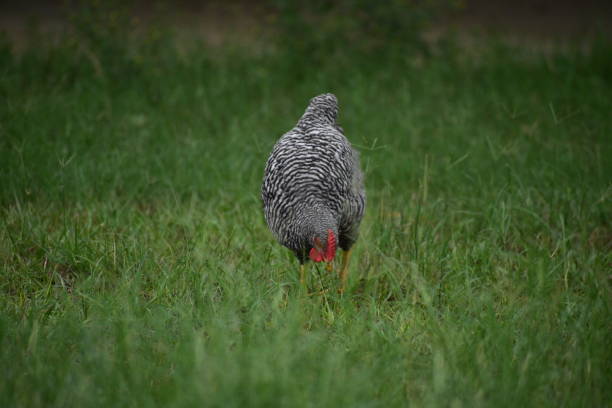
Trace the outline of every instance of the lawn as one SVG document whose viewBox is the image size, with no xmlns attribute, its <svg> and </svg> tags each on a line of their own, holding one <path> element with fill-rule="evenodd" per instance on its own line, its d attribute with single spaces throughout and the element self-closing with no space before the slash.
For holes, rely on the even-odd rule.
<svg viewBox="0 0 612 408">
<path fill-rule="evenodd" d="M 493 42 L 471 51 L 448 45 L 426 56 L 399 49 L 371 57 L 349 52 L 311 59 L 279 50 L 258 53 L 212 50 L 201 45 L 179 50 L 167 39 L 133 48 L 111 39 L 80 45 L 68 37 L 58 44 L 15 51 L 5 39 L 0 48 L 0 407 L 102 406 L 107 407 L 191 406 L 236 407 L 543 406 L 611 406 L 612 184 L 612 48 L 604 42 L 552 52 L 530 52 Z M 331 289 L 320 296 L 307 296 L 299 290 L 297 260 L 274 240 L 264 223 L 259 193 L 265 161 L 275 141 L 297 121 L 312 96 L 333 91 L 340 101 L 340 124 L 361 154 L 369 203 L 351 264 L 347 293 L 336 294 L 337 280 L 320 266 L 310 266 L 310 290 Z"/>
</svg>

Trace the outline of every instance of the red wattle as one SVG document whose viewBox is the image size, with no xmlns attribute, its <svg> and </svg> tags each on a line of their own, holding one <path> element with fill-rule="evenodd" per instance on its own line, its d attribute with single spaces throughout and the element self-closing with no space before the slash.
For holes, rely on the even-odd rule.
<svg viewBox="0 0 612 408">
<path fill-rule="evenodd" d="M 309 256 L 311 260 L 315 262 L 319 262 L 323 261 L 323 257 L 321 253 L 315 248 L 312 248 L 310 251 Z"/>
</svg>

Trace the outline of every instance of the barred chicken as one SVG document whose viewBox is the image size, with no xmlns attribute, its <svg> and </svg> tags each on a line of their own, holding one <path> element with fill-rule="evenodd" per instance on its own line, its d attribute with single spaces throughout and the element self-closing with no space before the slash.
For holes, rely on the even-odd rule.
<svg viewBox="0 0 612 408">
<path fill-rule="evenodd" d="M 337 246 L 343 250 L 343 260 L 339 275 L 341 293 L 345 288 L 351 249 L 358 237 L 359 226 L 365 210 L 366 195 L 359 163 L 359 155 L 343 134 L 343 130 L 336 122 L 339 110 L 337 98 L 333 94 L 327 93 L 312 98 L 305 112 L 292 130 L 284 134 L 275 145 L 267 161 L 261 192 L 265 217 L 270 230 L 280 243 L 294 252 L 300 264 L 300 283 L 305 286 L 305 264 L 309 259 L 315 262 L 327 262 L 327 269 L 331 272 Z"/>
</svg>

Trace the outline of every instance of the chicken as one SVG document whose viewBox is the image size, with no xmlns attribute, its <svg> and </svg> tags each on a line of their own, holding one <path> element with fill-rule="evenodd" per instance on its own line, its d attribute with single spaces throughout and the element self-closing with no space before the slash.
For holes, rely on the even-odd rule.
<svg viewBox="0 0 612 408">
<path fill-rule="evenodd" d="M 351 249 L 358 237 L 359 226 L 366 206 L 366 195 L 359 163 L 359 155 L 346 138 L 336 121 L 338 114 L 338 101 L 334 94 L 327 93 L 312 98 L 305 112 L 292 130 L 284 134 L 275 145 L 267 161 L 261 192 L 265 218 L 269 228 L 279 243 L 293 251 L 300 263 L 300 283 L 305 286 L 304 265 L 309 259 L 315 262 L 327 262 L 330 271 L 338 247 L 343 250 L 343 263 L 339 275 L 341 284 L 340 291 L 345 291 Z"/>
</svg>

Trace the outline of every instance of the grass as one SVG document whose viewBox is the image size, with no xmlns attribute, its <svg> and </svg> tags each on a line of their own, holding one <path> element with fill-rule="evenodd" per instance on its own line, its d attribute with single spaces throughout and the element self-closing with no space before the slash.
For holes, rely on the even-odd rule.
<svg viewBox="0 0 612 408">
<path fill-rule="evenodd" d="M 200 47 L 178 53 L 166 42 L 132 52 L 114 42 L 84 50 L 69 42 L 14 54 L 5 41 L 0 53 L 0 212 L 0 366 L 0 407 L 96 406 L 288 406 L 611 406 L 611 241 L 612 118 L 610 111 L 612 60 L 607 46 L 595 46 L 591 53 L 532 55 L 493 45 L 472 58 L 450 50 L 422 59 L 393 54 L 370 59 L 348 53 L 310 63 L 308 59 L 281 52 L 256 56 L 221 55 Z M 362 155 L 369 202 L 350 272 L 348 294 L 307 297 L 299 294 L 297 261 L 267 232 L 258 198 L 264 163 L 275 140 L 295 123 L 310 97 L 325 91 L 337 93 L 341 104 L 341 124 Z M 310 286 L 334 288 L 337 280 L 313 266 Z"/>
</svg>

